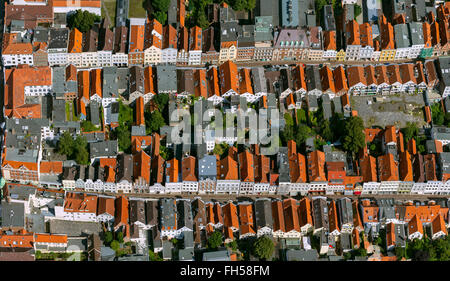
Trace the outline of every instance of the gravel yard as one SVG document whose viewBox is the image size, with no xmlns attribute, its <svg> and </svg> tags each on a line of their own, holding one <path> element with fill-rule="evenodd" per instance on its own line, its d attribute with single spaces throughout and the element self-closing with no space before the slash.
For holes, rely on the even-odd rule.
<svg viewBox="0 0 450 281">
<path fill-rule="evenodd" d="M 351 101 L 352 109 L 358 111 L 358 115 L 363 119 L 366 127 L 377 126 L 384 127 L 388 125 L 394 125 L 398 127 L 404 127 L 407 122 L 414 122 L 420 127 L 425 124 L 423 111 L 424 103 L 423 95 L 421 94 L 412 95 L 402 94 L 396 94 L 398 95 L 384 96 L 355 96 L 351 97 Z"/>
</svg>

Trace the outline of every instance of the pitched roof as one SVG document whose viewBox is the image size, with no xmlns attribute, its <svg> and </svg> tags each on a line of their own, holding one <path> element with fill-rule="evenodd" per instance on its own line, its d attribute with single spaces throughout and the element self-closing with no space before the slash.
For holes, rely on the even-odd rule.
<svg viewBox="0 0 450 281">
<path fill-rule="evenodd" d="M 364 23 L 359 26 L 360 30 L 360 42 L 362 47 L 364 47 L 368 46 L 373 47 L 373 40 L 372 27 L 368 22 Z"/>
<path fill-rule="evenodd" d="M 235 204 L 231 202 L 226 203 L 222 208 L 223 216 L 224 220 L 223 221 L 224 227 L 228 228 L 228 227 L 232 228 L 239 229 L 239 222 L 237 212 L 237 208 Z"/>
<path fill-rule="evenodd" d="M 446 236 L 447 234 L 447 230 L 443 217 L 439 214 L 433 219 L 432 224 L 432 234 L 434 234 L 442 231 Z"/>
<path fill-rule="evenodd" d="M 194 156 L 190 156 L 185 158 L 182 160 L 182 180 L 185 181 L 192 181 L 196 182 L 197 180 L 196 174 L 195 171 L 196 163 L 196 159 Z"/>
<path fill-rule="evenodd" d="M 325 91 L 330 90 L 334 93 L 336 93 L 335 85 L 334 82 L 333 73 L 329 67 L 327 66 L 325 66 L 320 69 L 320 74 L 322 90 L 325 92 Z"/>
<path fill-rule="evenodd" d="M 165 25 L 163 29 L 163 42 L 162 49 L 171 48 L 177 48 L 177 32 L 175 28 L 171 25 Z"/>
<path fill-rule="evenodd" d="M 80 32 L 77 28 L 73 28 L 71 32 L 70 31 L 69 39 L 68 52 L 71 53 L 80 53 L 84 50 L 82 50 L 83 36 L 82 32 Z"/>
<path fill-rule="evenodd" d="M 283 200 L 283 211 L 286 230 L 286 232 L 293 230 L 300 232 L 299 218 L 298 215 L 298 201 L 292 198 L 290 198 L 288 199 Z"/>
<path fill-rule="evenodd" d="M 284 218 L 283 207 L 283 202 L 279 200 L 274 200 L 276 201 L 272 201 L 272 208 L 273 226 L 273 230 L 274 232 L 278 231 L 285 232 L 286 230 Z"/>
<path fill-rule="evenodd" d="M 239 77 L 236 64 L 229 60 L 219 66 L 220 91 L 222 95 L 229 91 L 230 90 L 232 90 L 237 93 L 239 92 L 238 87 L 239 89 Z"/>
<path fill-rule="evenodd" d="M 239 72 L 239 93 L 242 94 L 246 93 L 253 94 L 253 91 L 251 78 L 250 73 L 250 69 L 246 68 L 242 68 Z"/>
<path fill-rule="evenodd" d="M 378 162 L 378 174 L 380 181 L 397 181 L 399 180 L 398 169 L 398 163 L 395 162 L 394 157 L 391 153 L 387 153 L 387 154 L 380 156 L 377 158 Z"/>
<path fill-rule="evenodd" d="M 189 50 L 201 51 L 202 49 L 202 30 L 200 27 L 196 26 L 195 26 L 190 29 L 189 46 Z"/>
<path fill-rule="evenodd" d="M 91 195 L 87 195 L 83 193 L 77 193 L 68 192 L 66 195 L 64 203 L 64 211 L 67 212 L 72 212 L 93 213 L 97 214 L 97 196 Z"/>
<path fill-rule="evenodd" d="M 423 227 L 422 223 L 417 217 L 417 215 L 413 215 L 415 216 L 408 222 L 408 233 L 411 234 L 418 232 L 422 234 L 423 236 Z"/>
<path fill-rule="evenodd" d="M 68 240 L 67 235 L 63 234 L 54 234 L 40 233 L 34 235 L 34 242 L 37 243 L 41 243 L 60 244 L 67 244 Z"/>
<path fill-rule="evenodd" d="M 336 50 L 336 31 L 332 30 L 328 31 L 324 31 L 324 50 Z"/>
<path fill-rule="evenodd" d="M 322 151 L 316 150 L 308 154 L 308 172 L 309 180 L 310 182 L 319 181 L 327 181 L 327 180 L 324 169 L 325 161 L 325 155 Z"/>
<path fill-rule="evenodd" d="M 61 161 L 41 161 L 40 164 L 40 173 L 53 174 L 61 174 L 63 171 L 63 162 Z"/>
<path fill-rule="evenodd" d="M 251 204 L 239 204 L 239 211 L 240 229 L 240 233 L 241 235 L 249 233 L 251 234 L 255 234 L 254 225 L 253 209 L 253 205 Z"/>
<path fill-rule="evenodd" d="M 289 158 L 289 162 L 290 176 L 291 183 L 306 183 L 307 181 L 307 175 L 306 160 L 305 156 L 300 153 L 296 153 Z"/>
<path fill-rule="evenodd" d="M 411 158 L 409 153 L 406 149 L 404 152 L 400 153 L 400 180 L 403 181 L 408 182 L 408 181 L 412 182 L 413 180 L 413 174 Z"/>
<path fill-rule="evenodd" d="M 308 225 L 312 226 L 313 222 L 311 212 L 311 200 L 307 197 L 303 197 L 299 202 L 298 212 L 299 222 L 300 227 L 302 227 L 306 225 Z"/>
<path fill-rule="evenodd" d="M 361 66 L 352 66 L 347 68 L 348 85 L 350 88 L 358 84 L 358 83 L 362 83 L 362 84 L 367 86 L 366 78 L 364 68 Z"/>
<path fill-rule="evenodd" d="M 123 226 L 128 225 L 129 211 L 129 204 L 128 200 L 125 196 L 121 196 L 115 199 L 115 216 L 114 227 L 117 228 L 121 226 Z"/>
<path fill-rule="evenodd" d="M 144 43 L 145 25 L 131 25 L 130 28 L 129 37 L 129 41 L 128 46 L 129 44 L 129 53 L 139 52 L 143 52 L 144 48 Z"/>
<path fill-rule="evenodd" d="M 136 180 L 140 177 L 144 179 L 147 184 L 151 183 L 150 182 L 150 172 L 151 158 L 145 151 L 141 150 L 140 151 L 133 155 L 133 160 L 134 164 L 133 167 L 133 176 Z"/>
<path fill-rule="evenodd" d="M 361 174 L 363 177 L 364 182 L 376 182 L 377 180 L 376 160 L 373 156 L 367 155 L 365 155 L 361 162 Z"/>
<path fill-rule="evenodd" d="M 99 197 L 98 199 L 97 216 L 104 214 L 108 214 L 114 217 L 115 213 L 115 202 L 114 198 L 106 197 Z"/>
<path fill-rule="evenodd" d="M 346 27 L 346 32 L 347 44 L 348 46 L 353 45 L 361 45 L 360 38 L 360 29 L 358 24 L 355 19 L 351 21 L 347 22 Z"/>
<path fill-rule="evenodd" d="M 139 96 L 136 100 L 136 106 L 135 110 L 136 118 L 136 125 L 139 126 L 145 126 L 144 109 L 144 98 L 141 96 Z"/>
</svg>

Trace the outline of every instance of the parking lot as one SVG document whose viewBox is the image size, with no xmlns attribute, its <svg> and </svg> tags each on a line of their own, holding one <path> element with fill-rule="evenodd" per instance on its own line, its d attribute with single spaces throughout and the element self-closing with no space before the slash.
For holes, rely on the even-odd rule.
<svg viewBox="0 0 450 281">
<path fill-rule="evenodd" d="M 383 96 L 355 96 L 351 97 L 351 101 L 352 109 L 358 111 L 358 115 L 363 119 L 366 127 L 377 126 L 384 127 L 390 125 L 394 125 L 398 127 L 404 127 L 409 122 L 415 123 L 420 127 L 426 124 L 425 123 L 423 110 L 424 104 L 425 106 L 423 95 L 421 94 L 410 95 L 406 94 L 395 94 L 397 95 Z"/>
</svg>

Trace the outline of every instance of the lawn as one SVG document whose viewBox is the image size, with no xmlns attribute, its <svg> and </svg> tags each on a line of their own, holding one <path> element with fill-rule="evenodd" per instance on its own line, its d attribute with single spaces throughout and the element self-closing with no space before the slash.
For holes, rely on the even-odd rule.
<svg viewBox="0 0 450 281">
<path fill-rule="evenodd" d="M 111 27 L 115 26 L 116 8 L 117 1 L 115 0 L 104 0 L 104 5 L 102 8 L 103 11 L 103 7 L 105 7 L 110 19 L 110 27 Z M 105 17 L 107 16 L 105 15 L 104 15 Z"/>
<path fill-rule="evenodd" d="M 143 0 L 129 0 L 129 18 L 145 18 L 146 16 L 146 11 L 143 7 Z"/>
</svg>

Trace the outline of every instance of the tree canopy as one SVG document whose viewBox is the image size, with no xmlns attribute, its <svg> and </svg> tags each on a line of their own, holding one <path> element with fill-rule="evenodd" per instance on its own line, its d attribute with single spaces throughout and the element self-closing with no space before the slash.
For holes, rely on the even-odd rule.
<svg viewBox="0 0 450 281">
<path fill-rule="evenodd" d="M 259 258 L 264 260 L 268 260 L 272 257 L 274 250 L 274 245 L 272 239 L 265 235 L 258 237 L 254 244 L 254 254 Z"/>
<path fill-rule="evenodd" d="M 351 152 L 353 156 L 357 154 L 365 145 L 365 141 L 364 126 L 363 120 L 358 116 L 352 116 L 346 120 L 344 130 L 344 135 L 342 143 L 344 150 Z"/>
<path fill-rule="evenodd" d="M 150 134 L 154 132 L 158 132 L 160 128 L 166 124 L 164 118 L 159 110 L 154 110 L 156 111 L 150 112 L 148 111 L 144 113 L 145 117 L 145 121 L 147 130 L 147 134 Z"/>
<path fill-rule="evenodd" d="M 221 232 L 217 231 L 214 231 L 210 236 L 207 241 L 207 248 L 210 249 L 216 249 L 223 244 L 223 236 Z"/>
<path fill-rule="evenodd" d="M 79 136 L 74 140 L 70 133 L 66 131 L 60 138 L 57 146 L 57 150 L 59 154 L 66 155 L 68 159 L 74 160 L 79 164 L 85 165 L 89 163 L 89 155 L 87 147 L 87 139 L 83 136 Z"/>
<path fill-rule="evenodd" d="M 78 30 L 82 32 L 86 32 L 90 30 L 93 26 L 95 22 L 99 22 L 101 19 L 101 17 L 95 14 L 91 13 L 87 11 L 83 11 L 80 9 L 73 14 L 69 15 L 67 20 L 69 28 L 74 29 L 72 28 L 77 28 Z"/>
</svg>

